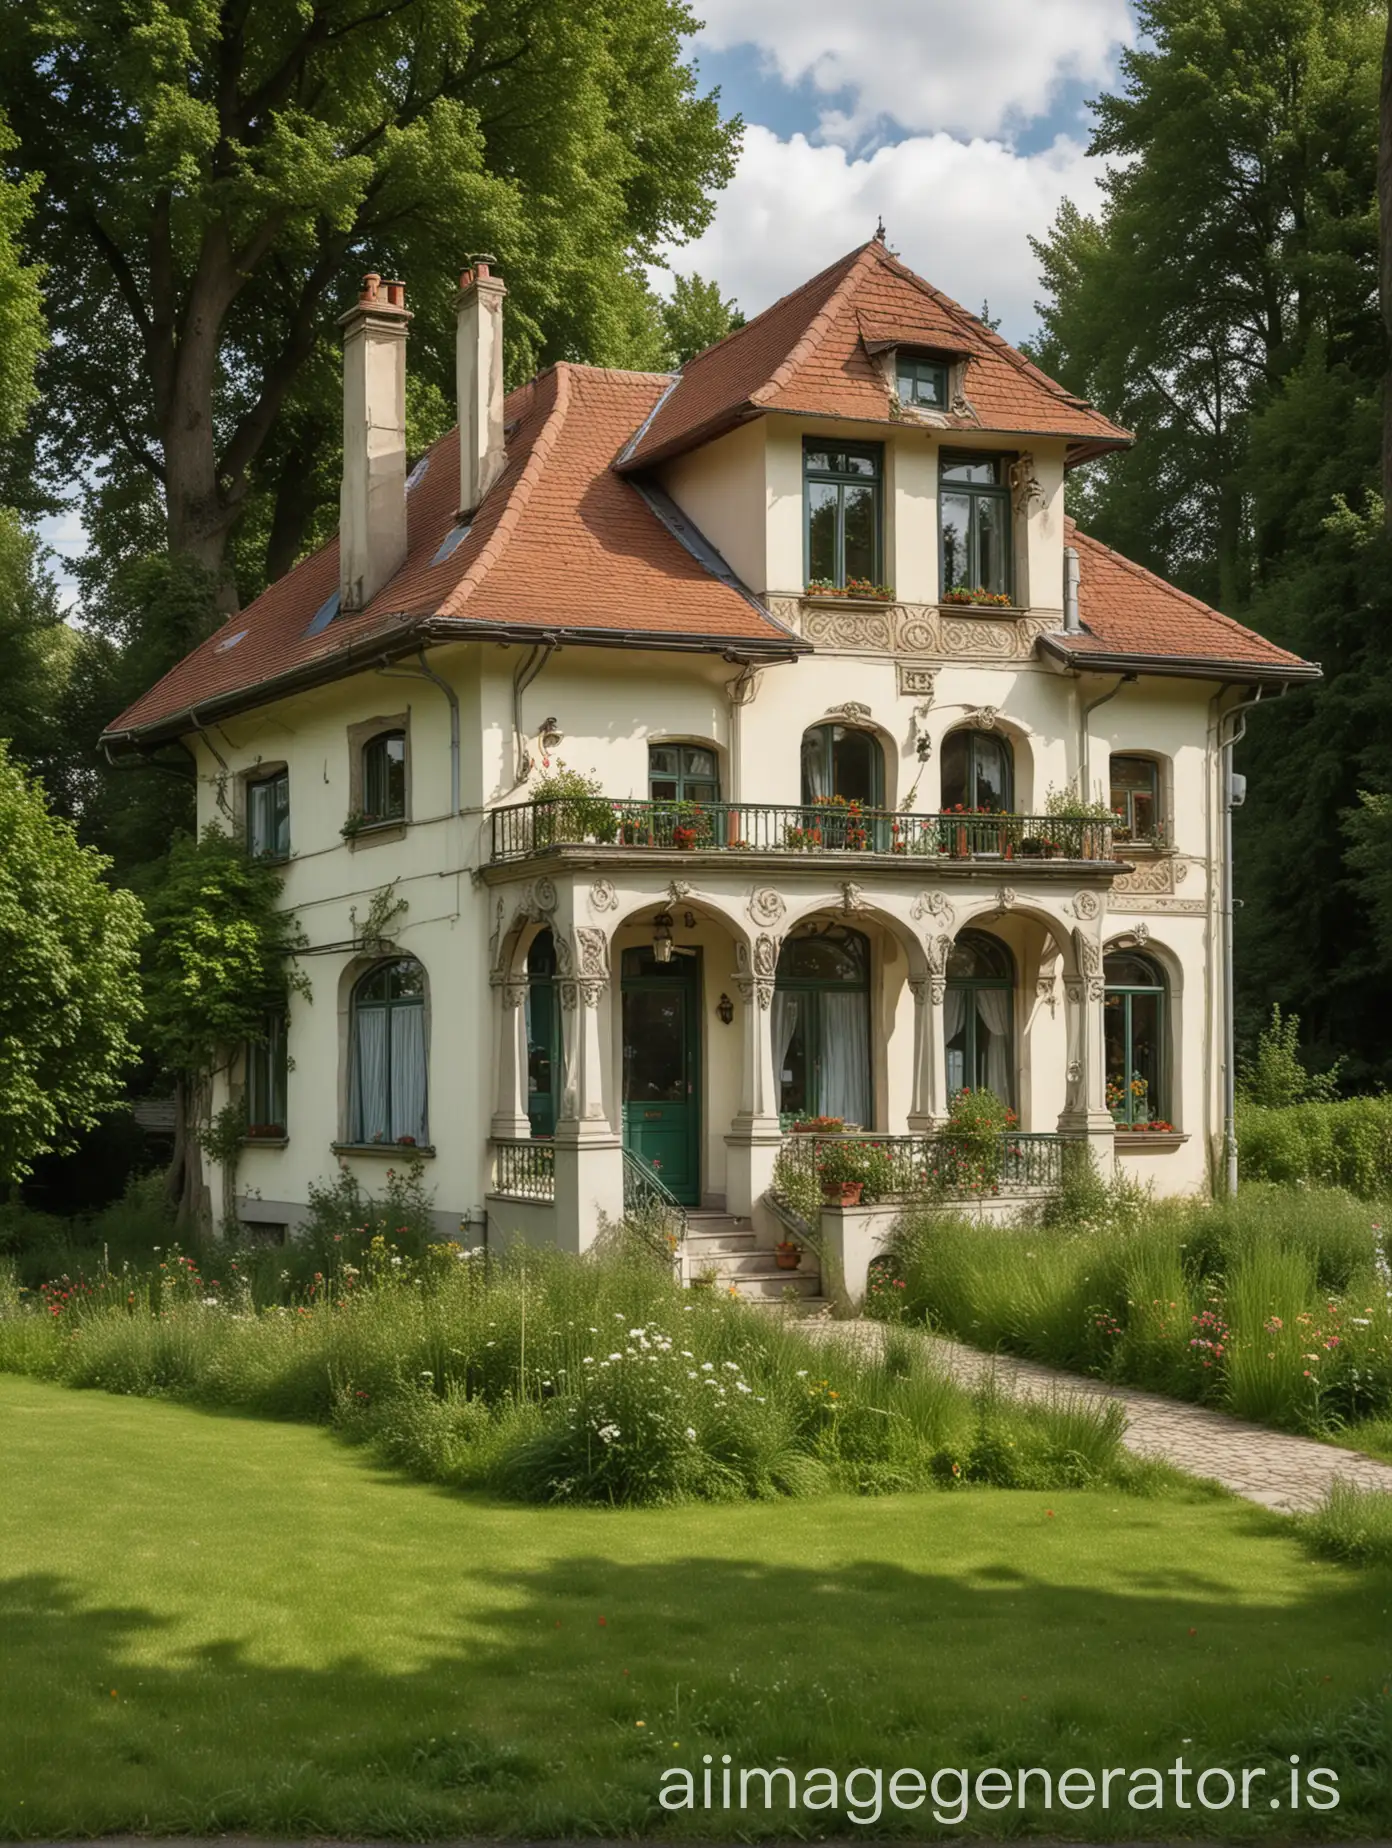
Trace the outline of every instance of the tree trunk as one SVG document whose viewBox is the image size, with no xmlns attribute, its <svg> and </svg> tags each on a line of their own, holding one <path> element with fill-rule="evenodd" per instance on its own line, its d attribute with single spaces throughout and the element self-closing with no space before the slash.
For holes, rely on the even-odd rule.
<svg viewBox="0 0 1392 1848">
<path fill-rule="evenodd" d="M 1378 192 L 1380 221 L 1379 244 L 1379 283 L 1380 305 L 1385 337 L 1381 474 L 1385 521 L 1392 526 L 1392 0 L 1389 0 L 1387 28 L 1384 44 L 1380 97 L 1378 159 Z"/>
<path fill-rule="evenodd" d="M 275 582 L 295 564 L 303 552 L 305 535 L 320 505 L 313 466 L 315 457 L 312 447 L 306 443 L 295 443 L 286 452 L 277 473 L 272 519 L 265 555 L 265 580 L 268 585 Z"/>
<path fill-rule="evenodd" d="M 211 1200 L 203 1169 L 203 1156 L 198 1131 L 206 1116 L 206 1083 L 195 1077 L 180 1073 L 175 1084 L 175 1127 L 173 1152 L 165 1183 L 167 1200 L 176 1208 L 177 1222 L 181 1229 L 201 1235 L 211 1232 Z"/>
</svg>

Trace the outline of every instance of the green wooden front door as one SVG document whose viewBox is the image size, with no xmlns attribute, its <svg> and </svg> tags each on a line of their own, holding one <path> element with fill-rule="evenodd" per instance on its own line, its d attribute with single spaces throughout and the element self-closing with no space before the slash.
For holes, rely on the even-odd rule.
<svg viewBox="0 0 1392 1848">
<path fill-rule="evenodd" d="M 622 971 L 624 1145 L 655 1173 L 681 1203 L 694 1206 L 700 1201 L 699 982 L 699 957 L 676 954 L 670 963 L 659 964 L 647 948 L 624 951 Z"/>
</svg>

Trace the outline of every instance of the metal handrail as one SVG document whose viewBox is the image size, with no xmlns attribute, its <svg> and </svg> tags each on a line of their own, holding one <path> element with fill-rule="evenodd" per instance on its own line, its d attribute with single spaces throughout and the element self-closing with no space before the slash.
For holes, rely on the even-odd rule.
<svg viewBox="0 0 1392 1848">
<path fill-rule="evenodd" d="M 554 798 L 499 807 L 490 813 L 490 861 L 498 864 L 573 845 L 607 847 L 629 851 L 651 849 L 729 853 L 774 852 L 796 855 L 834 853 L 930 858 L 945 861 L 1111 860 L 1112 824 L 1101 819 L 956 810 L 930 814 L 912 814 L 832 800 L 797 806 L 722 802 L 696 803 L 613 798 L 594 796 Z"/>
<path fill-rule="evenodd" d="M 625 1147 L 622 1151 L 623 1173 L 623 1201 L 625 1217 L 636 1214 L 635 1227 L 651 1243 L 658 1254 L 671 1262 L 679 1280 L 683 1274 L 685 1246 L 689 1225 L 687 1211 L 656 1173 Z M 644 1221 L 647 1215 L 667 1222 L 668 1231 L 666 1235 L 653 1235 Z M 664 1240 L 659 1248 L 658 1236 Z"/>
</svg>

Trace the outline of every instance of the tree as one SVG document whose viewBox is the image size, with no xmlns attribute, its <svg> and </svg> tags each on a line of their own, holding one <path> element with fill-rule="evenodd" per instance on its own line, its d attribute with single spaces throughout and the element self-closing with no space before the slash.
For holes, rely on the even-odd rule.
<svg viewBox="0 0 1392 1848">
<path fill-rule="evenodd" d="M 12 183 L 0 173 L 0 443 L 15 438 L 36 398 L 35 371 L 47 341 L 38 271 L 22 258 L 23 237 L 40 181 L 34 174 Z M 0 161 L 14 156 L 18 144 L 4 117 L 0 112 Z"/>
<path fill-rule="evenodd" d="M 72 1147 L 75 1135 L 120 1101 L 121 1072 L 136 1058 L 130 1032 L 141 1011 L 139 948 L 146 926 L 134 895 L 107 886 L 104 857 L 79 845 L 71 828 L 51 815 L 38 788 L 11 759 L 0 740 L 0 1079 L 0 1181 L 12 1184 L 28 1173 L 36 1156 Z"/>
<path fill-rule="evenodd" d="M 724 300 L 717 283 L 705 280 L 694 272 L 688 275 L 678 273 L 674 277 L 672 298 L 661 305 L 661 317 L 669 351 L 669 363 L 677 368 L 745 323 L 745 319 L 734 299 Z"/>
<path fill-rule="evenodd" d="M 163 491 L 169 545 L 221 578 L 224 607 L 233 597 L 224 571 L 229 536 L 255 490 L 306 372 L 369 266 L 409 277 L 416 365 L 450 396 L 452 319 L 458 268 L 470 249 L 491 249 L 510 283 L 510 370 L 518 377 L 559 356 L 628 363 L 635 329 L 650 338 L 656 312 L 635 272 L 664 242 L 697 234 L 711 215 L 710 194 L 730 177 L 740 124 L 720 122 L 716 95 L 699 96 L 680 47 L 694 23 L 683 0 L 460 0 L 230 0 L 218 9 L 165 0 L 96 0 L 0 0 L 6 54 L 0 96 L 18 136 L 26 185 L 42 173 L 32 243 L 48 267 L 54 333 L 45 417 L 49 462 L 70 475 L 105 457 L 156 480 Z M 279 442 L 274 494 L 297 495 L 305 464 L 293 440 Z"/>
<path fill-rule="evenodd" d="M 1239 600 L 1284 542 L 1246 468 L 1251 419 L 1320 340 L 1331 362 L 1362 367 L 1382 349 L 1376 318 L 1375 120 L 1382 16 L 1365 0 L 1148 0 L 1140 9 L 1141 43 L 1122 57 L 1124 89 L 1099 99 L 1092 152 L 1111 159 L 1102 183 L 1104 207 L 1096 221 L 1065 204 L 1048 238 L 1035 246 L 1050 296 L 1041 306 L 1040 363 L 1144 439 L 1134 453 L 1104 465 L 1081 491 L 1086 514 L 1101 536 L 1227 608 Z"/>
<path fill-rule="evenodd" d="M 265 1042 L 270 1016 L 285 1013 L 291 993 L 310 996 L 309 980 L 294 966 L 293 955 L 303 939 L 294 915 L 278 908 L 283 882 L 272 864 L 249 855 L 240 837 L 211 824 L 197 841 L 187 834 L 173 842 L 165 875 L 149 904 L 152 933 L 146 964 L 147 1041 L 176 1086 L 176 1142 L 168 1189 L 186 1223 L 205 1225 L 209 1219 L 198 1134 L 209 1119 L 210 1086 L 215 1075 L 227 1070 L 245 1045 Z"/>
</svg>

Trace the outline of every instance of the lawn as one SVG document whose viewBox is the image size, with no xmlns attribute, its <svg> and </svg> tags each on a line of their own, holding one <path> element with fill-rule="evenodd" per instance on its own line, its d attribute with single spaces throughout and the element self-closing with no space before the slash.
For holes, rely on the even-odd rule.
<svg viewBox="0 0 1392 1848">
<path fill-rule="evenodd" d="M 1085 1767 L 1265 1762 L 1273 1790 L 1289 1753 L 1339 1770 L 1344 1803 L 1332 1816 L 1162 1810 L 1034 1814 L 1040 1833 L 1099 1836 L 1378 1833 L 1392 1824 L 1388 1707 L 1392 1573 L 1311 1562 L 1279 1517 L 1193 1489 L 1146 1500 L 1109 1491 L 991 1491 L 616 1510 L 533 1507 L 444 1491 L 388 1474 L 323 1430 L 0 1377 L 0 1837 L 236 1829 L 347 1835 L 790 1834 L 788 1812 L 665 1816 L 654 1801 L 663 1769 L 729 1751 L 737 1765 Z M 798 1818 L 802 1833 L 846 1836 L 847 1816 L 831 1810 Z M 995 1834 L 1018 1825 L 1009 1813 L 975 1822 Z M 923 1810 L 903 1831 L 939 1833 Z"/>
</svg>

